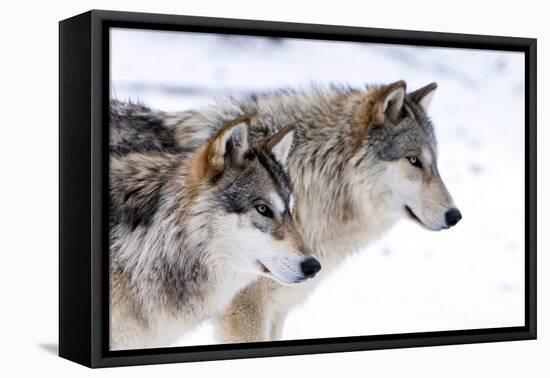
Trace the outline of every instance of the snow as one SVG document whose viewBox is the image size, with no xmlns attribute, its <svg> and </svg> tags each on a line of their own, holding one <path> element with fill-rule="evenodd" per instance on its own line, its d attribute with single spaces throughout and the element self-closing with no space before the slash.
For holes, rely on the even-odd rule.
<svg viewBox="0 0 550 378">
<path fill-rule="evenodd" d="M 381 239 L 350 258 L 322 282 L 308 300 L 293 310 L 287 318 L 283 339 L 293 339 L 519 326 L 524 325 L 524 58 L 523 53 L 340 42 L 113 29 L 111 33 L 111 54 L 112 96 L 121 99 L 133 99 L 162 110 L 200 109 L 219 96 L 280 87 L 306 87 L 311 84 L 347 84 L 359 87 L 367 84 L 406 80 L 410 90 L 435 80 L 439 85 L 430 113 L 435 124 L 439 142 L 439 169 L 464 217 L 463 221 L 450 231 L 430 232 L 404 220 Z M 176 345 L 215 344 L 213 326 L 207 322 L 181 339 Z"/>
</svg>

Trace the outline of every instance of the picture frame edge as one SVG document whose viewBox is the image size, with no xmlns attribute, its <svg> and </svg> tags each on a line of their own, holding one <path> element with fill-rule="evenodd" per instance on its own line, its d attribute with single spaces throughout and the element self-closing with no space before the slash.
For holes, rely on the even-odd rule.
<svg viewBox="0 0 550 378">
<path fill-rule="evenodd" d="M 536 39 L 468 34 L 427 32 L 279 22 L 97 10 L 92 10 L 59 22 L 59 152 L 60 156 L 59 165 L 59 356 L 89 367 L 102 367 L 291 355 L 447 345 L 537 339 L 536 258 Z M 425 45 L 447 47 L 439 44 L 455 43 L 461 45 L 452 47 L 475 46 L 480 49 L 499 50 L 507 46 L 512 51 L 523 51 L 526 56 L 526 125 L 526 221 L 530 226 L 526 236 L 526 323 L 524 327 L 495 328 L 480 334 L 465 335 L 451 331 L 420 333 L 398 338 L 404 334 L 391 335 L 387 340 L 373 335 L 371 341 L 353 338 L 315 339 L 261 343 L 225 345 L 220 350 L 199 348 L 166 348 L 162 351 L 144 350 L 127 354 L 108 351 L 108 334 L 104 333 L 108 317 L 108 299 L 104 293 L 108 283 L 108 271 L 103 269 L 108 245 L 104 236 L 108 229 L 105 190 L 108 174 L 104 168 L 108 158 L 108 135 L 105 131 L 108 117 L 106 106 L 109 96 L 108 47 L 105 42 L 106 32 L 113 25 L 125 23 L 136 25 L 147 24 L 147 19 L 155 26 L 163 23 L 178 27 L 186 26 L 221 29 L 269 32 L 272 27 L 280 27 L 286 33 L 306 33 L 310 37 L 329 34 L 338 37 L 359 33 L 361 38 L 371 36 L 376 40 L 384 40 L 383 33 L 389 33 L 388 43 L 397 43 L 401 37 L 407 45 L 417 41 Z M 88 203 L 88 210 L 81 212 L 86 219 L 76 222 L 78 209 L 85 209 Z M 74 177 L 82 179 L 84 183 L 74 184 Z M 90 73 L 87 81 L 82 78 L 82 72 Z M 74 138 L 85 148 L 77 149 Z M 69 63 L 82 69 L 79 71 L 69 67 Z M 89 126 L 70 129 L 75 124 Z"/>
</svg>

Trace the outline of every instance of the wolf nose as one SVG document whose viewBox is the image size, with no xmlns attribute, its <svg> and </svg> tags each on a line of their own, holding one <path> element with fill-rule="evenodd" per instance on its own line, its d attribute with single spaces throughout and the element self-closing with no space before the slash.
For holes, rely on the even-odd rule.
<svg viewBox="0 0 550 378">
<path fill-rule="evenodd" d="M 457 224 L 462 218 L 461 212 L 456 208 L 450 208 L 445 214 L 445 218 L 447 225 L 447 226 L 451 227 Z"/>
<path fill-rule="evenodd" d="M 301 263 L 301 268 L 303 273 L 306 277 L 310 278 L 316 275 L 321 269 L 321 265 L 317 259 L 313 257 L 309 257 Z"/>
</svg>

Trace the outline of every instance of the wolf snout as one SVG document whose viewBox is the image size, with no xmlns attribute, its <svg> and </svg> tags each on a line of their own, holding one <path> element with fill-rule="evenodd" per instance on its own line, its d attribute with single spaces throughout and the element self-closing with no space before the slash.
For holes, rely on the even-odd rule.
<svg viewBox="0 0 550 378">
<path fill-rule="evenodd" d="M 448 227 L 451 227 L 456 225 L 462 218 L 461 212 L 456 208 L 450 208 L 445 214 L 445 219 Z"/>
<path fill-rule="evenodd" d="M 311 278 L 315 276 L 321 269 L 321 265 L 319 261 L 315 258 L 313 257 L 308 257 L 300 264 L 302 272 L 306 278 Z"/>
</svg>

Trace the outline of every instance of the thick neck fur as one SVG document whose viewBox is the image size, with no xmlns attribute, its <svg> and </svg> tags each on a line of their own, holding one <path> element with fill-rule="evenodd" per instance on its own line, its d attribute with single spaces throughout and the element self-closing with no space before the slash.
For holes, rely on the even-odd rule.
<svg viewBox="0 0 550 378">
<path fill-rule="evenodd" d="M 355 172 L 358 157 L 362 156 L 365 161 L 360 162 L 365 169 L 369 169 L 368 159 L 373 158 L 372 154 L 357 154 L 358 149 L 366 148 L 361 127 L 370 120 L 364 118 L 370 92 L 342 88 L 316 89 L 305 92 L 283 91 L 254 96 L 244 100 L 237 100 L 229 105 L 222 103 L 206 111 L 196 114 L 194 119 L 187 117 L 184 122 L 185 126 L 176 131 L 178 138 L 189 139 L 196 131 L 199 124 L 218 125 L 241 114 L 252 114 L 251 134 L 254 138 L 261 139 L 288 125 L 297 125 L 294 145 L 289 160 L 289 171 L 293 184 L 297 207 L 296 218 L 306 241 L 319 257 L 323 258 L 324 270 L 330 260 L 340 260 L 350 253 L 364 247 L 368 241 L 390 227 L 396 221 L 381 210 L 383 206 L 383 193 L 376 192 L 373 185 L 367 182 L 358 182 L 359 178 Z"/>
<path fill-rule="evenodd" d="M 365 246 L 375 235 L 379 235 L 393 224 L 394 220 L 387 216 L 387 212 L 382 211 L 384 197 L 372 183 L 361 181 L 365 175 L 357 175 L 356 169 L 369 169 L 369 163 L 364 161 L 357 167 L 359 157 L 364 155 L 356 151 L 366 148 L 362 140 L 357 141 L 358 120 L 356 115 L 363 110 L 365 93 L 352 92 L 344 93 L 338 92 L 321 98 L 314 96 L 305 101 L 307 109 L 314 109 L 312 115 L 301 114 L 307 121 L 302 123 L 302 133 L 298 133 L 297 142 L 290 158 L 290 175 L 293 179 L 298 210 L 299 223 L 305 236 L 311 247 L 322 259 L 324 266 L 337 261 Z M 376 178 L 376 172 L 372 172 L 371 178 Z M 324 114 L 316 112 L 322 107 Z M 366 160 L 374 157 L 367 154 Z"/>
<path fill-rule="evenodd" d="M 296 217 L 305 238 L 313 250 L 322 258 L 323 264 L 340 259 L 364 246 L 370 235 L 378 235 L 379 227 L 386 228 L 391 220 L 382 218 L 382 213 L 377 211 L 377 193 L 371 190 L 368 183 L 358 183 L 350 169 L 354 160 L 350 150 L 342 147 L 346 143 L 335 138 L 331 140 L 308 140 L 308 146 L 298 144 L 291 158 L 290 175 L 294 178 L 293 182 L 297 207 Z M 360 193 L 355 192 L 359 189 Z"/>
<path fill-rule="evenodd" d="M 230 302 L 233 294 L 253 280 L 242 276 L 238 277 L 223 264 L 223 250 L 211 242 L 214 226 L 206 204 L 212 203 L 208 198 L 209 192 L 189 174 L 194 160 L 181 155 L 154 155 L 131 154 L 111 159 L 111 224 L 110 243 L 111 265 L 111 316 L 114 334 L 134 334 L 136 338 L 129 340 L 112 340 L 112 345 L 119 348 L 138 347 L 142 342 L 148 345 L 168 345 L 172 337 L 177 336 L 197 323 L 223 310 Z M 124 322 L 136 322 L 137 328 L 129 332 L 117 332 L 116 328 L 125 327 Z M 164 335 L 159 333 L 170 322 L 174 323 L 179 331 Z M 136 196 L 149 196 L 134 200 L 149 204 L 145 210 L 132 202 Z"/>
</svg>

